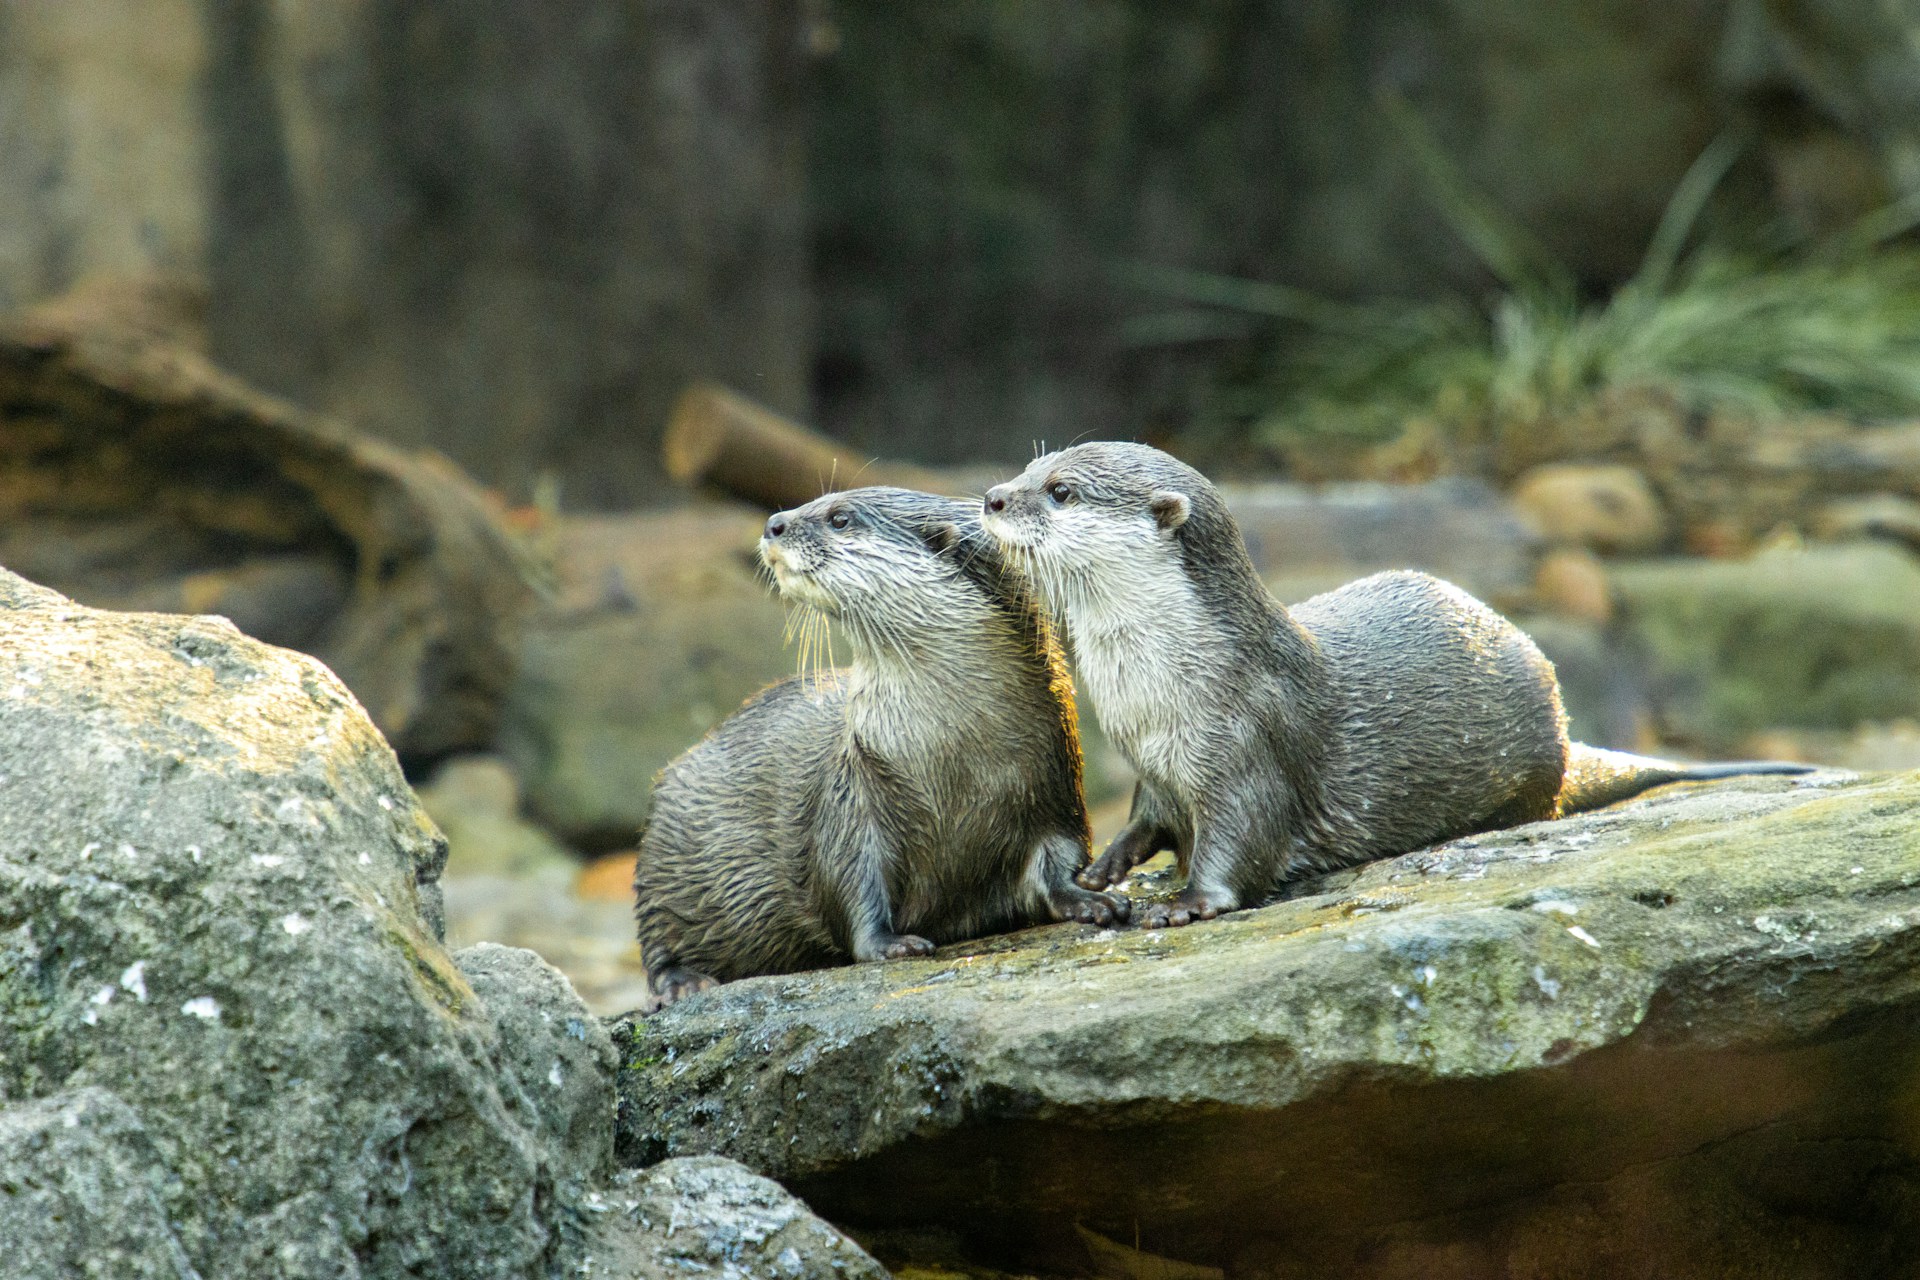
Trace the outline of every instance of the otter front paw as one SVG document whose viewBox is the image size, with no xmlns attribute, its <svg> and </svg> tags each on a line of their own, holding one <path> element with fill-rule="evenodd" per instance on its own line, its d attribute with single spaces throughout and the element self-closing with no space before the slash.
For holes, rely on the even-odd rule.
<svg viewBox="0 0 1920 1280">
<path fill-rule="evenodd" d="M 1222 913 L 1233 909 L 1234 903 L 1221 901 L 1206 894 L 1189 889 L 1176 896 L 1172 901 L 1150 904 L 1141 925 L 1146 929 L 1155 929 L 1184 926 L 1195 921 L 1210 920 Z"/>
<path fill-rule="evenodd" d="M 681 1000 L 718 985 L 717 980 L 706 974 L 694 970 L 676 967 L 663 970 L 649 977 L 650 984 L 658 1000 L 657 1008 L 664 1008 Z"/>
<path fill-rule="evenodd" d="M 877 949 L 880 956 L 886 959 L 904 959 L 932 955 L 936 948 L 935 944 L 925 938 L 908 934 L 893 934 L 884 936 L 877 941 Z"/>
<path fill-rule="evenodd" d="M 1058 921 L 1070 921 L 1104 926 L 1117 922 L 1125 922 L 1130 916 L 1131 902 L 1123 896 L 1094 892 L 1068 886 L 1063 886 L 1052 890 L 1048 900 L 1051 916 Z"/>
<path fill-rule="evenodd" d="M 1079 885 L 1090 890 L 1105 889 L 1126 879 L 1133 868 L 1150 855 L 1149 851 L 1144 851 L 1123 836 L 1115 838 L 1099 858 L 1078 872 L 1075 878 Z"/>
</svg>

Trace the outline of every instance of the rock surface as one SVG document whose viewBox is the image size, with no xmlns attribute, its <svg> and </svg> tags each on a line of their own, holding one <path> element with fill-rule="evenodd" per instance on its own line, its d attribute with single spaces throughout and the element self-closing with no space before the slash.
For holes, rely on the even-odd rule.
<svg viewBox="0 0 1920 1280">
<path fill-rule="evenodd" d="M 540 1127 L 503 1097 L 500 1036 L 468 982 L 438 946 L 438 875 L 445 845 L 412 800 L 393 756 L 346 689 L 314 660 L 248 640 L 221 620 L 94 612 L 0 575 L 0 935 L 0 1095 L 13 1104 L 87 1086 L 107 1090 L 142 1118 L 167 1180 L 159 1201 L 187 1256 L 203 1275 L 405 1273 L 436 1253 L 474 1276 L 526 1274 L 555 1244 L 534 1204 L 553 1194 L 556 1156 Z"/>
<path fill-rule="evenodd" d="M 0 1109 L 0 1240 L 6 1241 L 8 1274 L 25 1277 L 86 1277 L 101 1280 L 181 1280 L 195 1274 L 162 1208 L 168 1180 L 145 1130 L 131 1108 L 105 1089 L 88 1087 Z"/>
<path fill-rule="evenodd" d="M 7 1273 L 37 1280 L 73 1275 L 194 1277 L 541 1277 L 565 1273 L 603 1245 L 595 1196 L 611 1165 L 612 1044 L 563 977 L 527 951 L 480 945 L 451 958 L 438 942 L 444 842 L 409 793 L 395 757 L 345 687 L 314 659 L 249 640 L 222 619 L 93 611 L 0 570 L 0 1193 Z M 635 1234 L 673 1244 L 649 1219 L 621 1229 L 602 1252 L 626 1257 Z M 826 1230 L 791 1203 L 783 1212 L 811 1240 Z M 712 1194 L 690 1187 L 688 1212 L 709 1212 Z M 655 1195 L 671 1220 L 671 1190 Z"/>
<path fill-rule="evenodd" d="M 1859 1275 L 1915 1263 L 1920 1198 L 1920 775 L 1858 780 L 1828 773 L 1799 784 L 1757 779 L 1665 790 L 1613 810 L 1464 840 L 1302 885 L 1297 898 L 1179 932 L 1103 931 L 1065 925 L 951 949 L 933 958 L 734 983 L 614 1031 L 622 1050 L 620 1156 L 629 1164 L 700 1153 L 726 1154 L 786 1183 L 837 1221 L 865 1230 L 937 1223 L 961 1234 L 977 1257 L 1042 1270 L 1087 1264 L 1072 1223 L 1155 1254 L 1252 1275 Z"/>
<path fill-rule="evenodd" d="M 645 1171 L 625 1170 L 589 1206 L 606 1215 L 600 1235 L 578 1265 L 579 1276 L 661 1280 L 883 1280 L 888 1273 L 865 1252 L 771 1180 L 756 1175 L 733 1161 L 712 1156 L 667 1161 Z"/>
</svg>

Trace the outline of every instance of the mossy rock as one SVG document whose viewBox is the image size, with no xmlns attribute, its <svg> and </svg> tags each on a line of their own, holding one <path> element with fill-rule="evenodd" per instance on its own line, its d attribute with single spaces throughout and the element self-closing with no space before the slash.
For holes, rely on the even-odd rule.
<svg viewBox="0 0 1920 1280">
<path fill-rule="evenodd" d="M 932 960 L 872 964 L 731 984 L 614 1031 L 622 1048 L 620 1154 L 630 1164 L 695 1153 L 723 1153 L 787 1182 L 835 1221 L 872 1231 L 941 1225 L 989 1262 L 1029 1271 L 1086 1265 L 1074 1223 L 1151 1253 L 1252 1275 L 1371 1275 L 1391 1255 L 1420 1275 L 1489 1274 L 1549 1249 L 1577 1275 L 1866 1274 L 1913 1255 L 1920 1210 L 1920 775 L 1858 780 L 1832 774 L 1669 788 L 1609 811 L 1472 838 L 1302 884 L 1299 897 L 1178 931 L 1056 926 L 944 950 Z"/>
</svg>

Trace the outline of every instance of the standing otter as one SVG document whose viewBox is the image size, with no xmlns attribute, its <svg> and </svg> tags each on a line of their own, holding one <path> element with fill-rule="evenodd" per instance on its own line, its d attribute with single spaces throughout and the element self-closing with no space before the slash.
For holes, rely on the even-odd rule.
<svg viewBox="0 0 1920 1280">
<path fill-rule="evenodd" d="M 1128 824 L 1080 880 L 1104 889 L 1161 848 L 1173 848 L 1189 877 L 1177 900 L 1148 909 L 1147 926 L 1181 925 L 1258 902 L 1289 878 L 1415 850 L 1459 836 L 1595 807 L 1665 782 L 1754 773 L 1807 773 L 1807 766 L 1767 763 L 1685 766 L 1569 743 L 1554 669 L 1526 635 L 1473 597 L 1440 579 L 1414 572 L 1379 573 L 1286 609 L 1265 590 L 1220 495 L 1201 474 L 1158 450 L 1136 444 L 1090 442 L 1036 459 L 1019 478 L 987 491 L 984 526 L 1030 574 L 1067 629 L 1079 673 L 1104 727 L 1140 775 Z"/>
<path fill-rule="evenodd" d="M 854 649 L 848 669 L 794 677 L 767 688 L 661 773 L 635 870 L 638 931 L 651 989 L 664 1005 L 719 981 L 828 963 L 930 954 L 935 945 L 1051 919 L 1105 924 L 1129 914 L 1126 899 L 1083 888 L 1073 878 L 1090 857 L 1077 722 L 1063 656 L 1029 585 L 982 532 L 976 505 L 899 489 L 869 488 L 829 495 L 769 519 L 759 551 L 783 595 L 838 622 Z"/>
</svg>

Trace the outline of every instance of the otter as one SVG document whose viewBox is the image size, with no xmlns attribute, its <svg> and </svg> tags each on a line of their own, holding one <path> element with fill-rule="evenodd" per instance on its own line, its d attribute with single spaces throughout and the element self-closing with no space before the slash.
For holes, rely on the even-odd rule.
<svg viewBox="0 0 1920 1280">
<path fill-rule="evenodd" d="M 1188 877 L 1176 900 L 1147 908 L 1147 927 L 1179 926 L 1259 902 L 1293 878 L 1408 852 L 1465 835 L 1598 807 L 1662 783 L 1746 774 L 1810 772 L 1810 766 L 1765 762 L 1688 766 L 1570 743 L 1554 668 L 1524 632 L 1458 587 L 1426 574 L 1402 571 L 1370 576 L 1287 609 L 1264 588 L 1221 496 L 1200 473 L 1151 446 L 1101 441 L 1047 454 L 985 495 L 983 525 L 1030 577 L 1065 626 L 1079 677 L 1102 724 L 1139 775 L 1128 824 L 1079 880 L 1106 889 L 1155 852 L 1171 847 Z"/>
<path fill-rule="evenodd" d="M 723 981 L 832 963 L 927 955 L 938 945 L 1053 919 L 1105 925 L 1128 917 L 1128 900 L 1075 883 L 1091 852 L 1076 714 L 1063 652 L 1029 583 L 984 535 L 976 504 L 894 488 L 865 488 L 828 495 L 768 519 L 758 552 L 783 597 L 829 618 L 852 644 L 852 662 L 844 669 L 797 675 L 764 689 L 659 775 L 633 878 L 639 939 L 651 990 L 662 1006 Z"/>
</svg>

